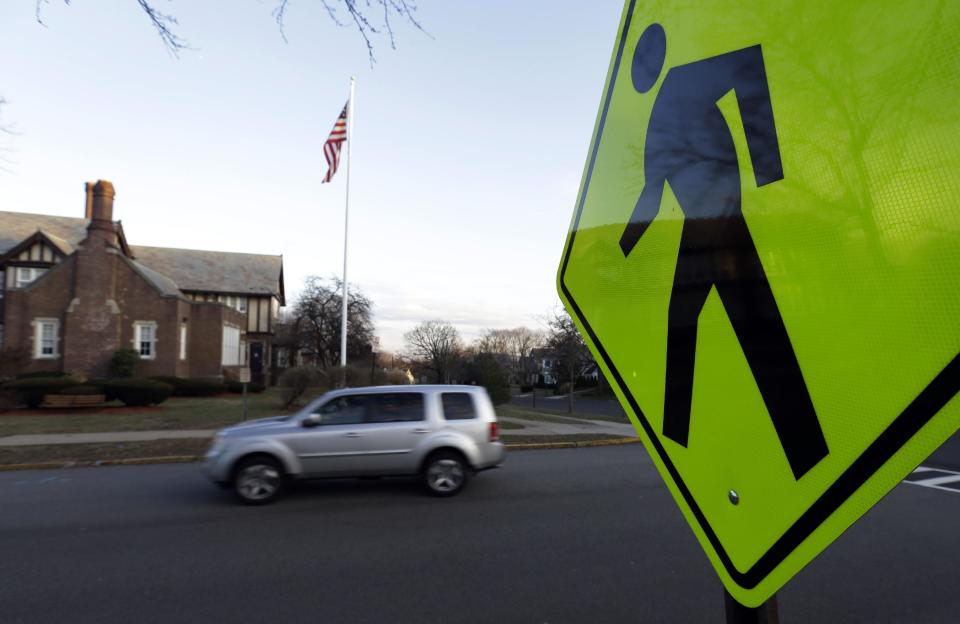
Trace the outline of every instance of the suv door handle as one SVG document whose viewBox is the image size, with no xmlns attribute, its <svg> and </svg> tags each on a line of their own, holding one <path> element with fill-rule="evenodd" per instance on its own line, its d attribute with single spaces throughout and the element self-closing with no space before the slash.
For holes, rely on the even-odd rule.
<svg viewBox="0 0 960 624">
<path fill-rule="evenodd" d="M 423 434 L 430 433 L 429 429 L 420 428 L 412 430 L 412 433 L 417 434 Z"/>
<path fill-rule="evenodd" d="M 344 434 L 343 433 L 343 437 L 348 437 L 352 438 L 357 437 L 361 437 L 362 434 L 355 432 L 348 432 Z"/>
</svg>

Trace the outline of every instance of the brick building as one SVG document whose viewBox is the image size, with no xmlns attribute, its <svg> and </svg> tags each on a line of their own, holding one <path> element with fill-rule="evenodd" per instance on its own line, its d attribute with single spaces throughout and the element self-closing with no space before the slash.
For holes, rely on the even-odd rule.
<svg viewBox="0 0 960 624">
<path fill-rule="evenodd" d="M 174 375 L 182 377 L 220 377 L 233 368 L 249 364 L 253 378 L 269 382 L 272 340 L 280 306 L 284 305 L 282 256 L 129 246 L 121 223 L 113 219 L 114 188 L 110 182 L 87 183 L 84 219 L 0 211 L 0 375 L 37 371 L 59 371 L 95 377 L 108 376 L 110 359 L 117 348 L 132 347 L 141 354 L 138 375 Z"/>
</svg>

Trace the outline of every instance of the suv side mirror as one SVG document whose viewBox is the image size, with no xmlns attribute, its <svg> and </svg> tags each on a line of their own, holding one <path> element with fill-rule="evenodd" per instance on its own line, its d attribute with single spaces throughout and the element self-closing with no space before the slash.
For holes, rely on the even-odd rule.
<svg viewBox="0 0 960 624">
<path fill-rule="evenodd" d="M 322 415 L 318 413 L 312 413 L 305 418 L 301 421 L 301 425 L 306 428 L 315 427 L 322 424 Z"/>
</svg>

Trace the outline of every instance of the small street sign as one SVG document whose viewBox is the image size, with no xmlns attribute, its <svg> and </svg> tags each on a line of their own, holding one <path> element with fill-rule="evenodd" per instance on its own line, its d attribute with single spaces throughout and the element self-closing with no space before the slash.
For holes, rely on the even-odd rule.
<svg viewBox="0 0 960 624">
<path fill-rule="evenodd" d="M 238 381 L 241 383 L 250 383 L 251 379 L 251 372 L 249 367 L 243 367 L 238 370 Z"/>
<path fill-rule="evenodd" d="M 760 606 L 960 427 L 960 234 L 960 64 L 960 3 L 747 3 L 731 0 L 686 4 L 630 1 L 626 3 L 558 276 L 558 290 L 729 593 L 742 605 Z"/>
</svg>

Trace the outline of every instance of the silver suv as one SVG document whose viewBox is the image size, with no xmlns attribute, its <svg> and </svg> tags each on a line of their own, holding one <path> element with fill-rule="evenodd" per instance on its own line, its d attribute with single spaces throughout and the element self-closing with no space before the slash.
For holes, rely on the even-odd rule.
<svg viewBox="0 0 960 624">
<path fill-rule="evenodd" d="M 428 491 L 436 496 L 451 496 L 462 490 L 474 472 L 500 466 L 506 453 L 500 440 L 496 415 L 487 391 L 477 386 L 423 385 L 419 386 L 388 386 L 337 390 L 324 394 L 294 415 L 261 419 L 223 429 L 217 434 L 205 458 L 202 469 L 214 482 L 233 489 L 244 503 L 262 504 L 275 499 L 287 479 L 300 478 L 420 475 Z"/>
</svg>

